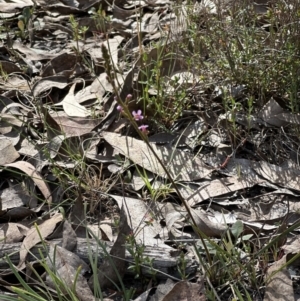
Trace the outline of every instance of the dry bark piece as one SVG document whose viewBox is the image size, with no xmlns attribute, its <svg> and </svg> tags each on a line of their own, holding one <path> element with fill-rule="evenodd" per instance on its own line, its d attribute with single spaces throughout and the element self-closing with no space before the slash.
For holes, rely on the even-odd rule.
<svg viewBox="0 0 300 301">
<path fill-rule="evenodd" d="M 182 279 L 178 270 L 178 262 L 181 258 L 177 255 L 173 257 L 170 253 L 170 248 L 159 247 L 155 245 L 153 246 L 146 246 L 143 255 L 144 257 L 148 257 L 152 262 L 152 267 L 143 267 L 143 274 L 147 277 L 151 277 L 153 276 L 153 268 L 156 273 L 156 279 L 166 279 L 172 277 L 176 280 Z M 82 260 L 88 264 L 90 263 L 90 252 L 96 256 L 97 256 L 97 262 L 101 264 L 106 255 L 99 246 L 96 240 L 87 238 L 77 238 L 78 242 L 74 253 L 79 256 Z M 20 259 L 19 254 L 22 244 L 20 243 L 6 244 L 2 243 L 0 246 L 0 258 L 4 258 L 8 253 L 10 259 L 14 265 L 18 265 Z M 45 250 L 43 245 L 39 244 L 32 247 L 27 257 L 27 261 L 34 261 L 37 259 L 41 259 L 40 252 L 41 250 L 44 258 L 45 258 L 49 249 L 49 245 L 47 243 L 47 250 Z M 194 257 L 194 254 L 186 253 L 185 258 L 186 267 L 184 273 L 191 276 L 195 274 L 198 268 L 198 264 Z M 4 261 L 0 261 L 0 271 L 6 271 L 10 266 Z M 125 253 L 125 259 L 126 265 L 134 260 L 127 250 Z M 105 244 L 108 251 L 112 248 L 113 243 L 105 241 L 101 241 L 104 246 Z M 61 244 L 61 239 L 50 240 L 52 244 Z M 127 270 L 125 274 L 132 275 L 131 271 Z"/>
</svg>

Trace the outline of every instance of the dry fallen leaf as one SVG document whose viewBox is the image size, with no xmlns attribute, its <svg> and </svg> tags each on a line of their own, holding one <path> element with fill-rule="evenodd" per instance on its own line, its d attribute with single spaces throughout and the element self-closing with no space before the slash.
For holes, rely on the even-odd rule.
<svg viewBox="0 0 300 301">
<path fill-rule="evenodd" d="M 296 130 L 300 120 L 296 105 L 289 103 L 293 95 L 285 90 L 277 96 L 277 87 L 282 87 L 282 81 L 267 81 L 268 85 L 256 91 L 264 81 L 261 72 L 244 84 L 237 82 L 231 86 L 222 76 L 229 71 L 228 64 L 223 64 L 233 49 L 243 54 L 246 46 L 243 28 L 234 26 L 243 19 L 231 17 L 246 12 L 251 18 L 254 11 L 259 14 L 255 24 L 258 29 L 247 33 L 260 36 L 251 40 L 264 42 L 252 44 L 255 56 L 250 65 L 244 61 L 234 65 L 241 74 L 249 67 L 263 68 L 275 49 L 276 72 L 290 78 L 288 72 L 281 71 L 282 52 L 280 39 L 286 27 L 281 18 L 288 13 L 288 21 L 296 4 L 280 6 L 280 10 L 269 7 L 280 27 L 271 32 L 269 14 L 260 15 L 268 10 L 267 0 L 247 1 L 233 5 L 239 1 L 205 0 L 179 5 L 169 0 L 112 1 L 44 0 L 0 0 L 1 26 L 9 27 L 9 31 L 0 33 L 3 41 L 1 45 L 0 116 L 0 165 L 12 164 L 1 168 L 0 215 L 1 222 L 16 220 L 32 223 L 35 214 L 47 216 L 49 208 L 62 203 L 65 208 L 67 197 L 73 204 L 68 210 L 70 220 L 76 224 L 60 223 L 61 217 L 53 218 L 40 224 L 42 236 L 47 238 L 52 268 L 79 300 L 96 300 L 83 275 L 88 268 L 81 260 L 65 249 L 71 249 L 88 262 L 87 250 L 91 243 L 99 262 L 104 258 L 95 240 L 101 237 L 110 249 L 116 238 L 114 214 L 102 208 L 118 210 L 109 193 L 122 209 L 121 215 L 127 222 L 124 232 L 131 230 L 138 242 L 147 245 L 142 255 L 151 259 L 157 280 L 167 276 L 180 277 L 177 263 L 183 258 L 163 243 L 170 238 L 194 237 L 186 209 L 172 204 L 178 198 L 163 169 L 143 141 L 110 133 L 100 134 L 104 131 L 132 134 L 128 119 L 117 111 L 116 93 L 123 101 L 129 93 L 133 96 L 128 105 L 139 106 L 131 110 L 142 109 L 151 134 L 149 141 L 170 172 L 184 198 L 191 206 L 200 203 L 204 211 L 192 209 L 198 228 L 208 235 L 219 237 L 236 220 L 242 221 L 245 231 L 256 231 L 258 241 L 263 245 L 273 235 L 280 233 L 282 226 L 293 224 L 299 217 L 299 138 Z M 203 279 L 199 278 L 199 283 L 167 281 L 159 285 L 155 295 L 146 293 L 135 300 L 203 300 Z M 12 222 L 0 225 L 0 237 L 7 243 L 23 240 L 22 261 L 29 260 L 28 249 L 37 255 L 39 247 L 31 246 L 40 239 L 33 227 L 30 231 Z M 118 191 L 125 167 L 107 165 L 116 162 L 114 154 L 119 152 L 131 160 L 132 182 Z M 124 238 L 120 235 L 110 254 L 124 275 L 124 262 L 132 260 L 130 253 L 124 251 Z M 287 275 L 278 273 L 267 286 L 266 300 L 280 298 L 275 277 L 282 275 L 287 295 L 294 295 Z M 102 266 L 103 272 L 98 278 L 104 287 L 107 276 L 117 279 L 116 274 L 107 260 Z M 190 278 L 198 268 L 192 255 L 188 251 L 185 255 L 186 273 Z M 146 110 L 154 102 L 163 100 L 165 116 L 152 115 Z M 226 30 L 226 42 L 212 29 L 218 17 Z M 297 235 L 294 241 L 281 248 L 287 253 L 298 253 Z M 49 246 L 49 240 L 61 234 L 64 225 L 62 247 Z M 107 47 L 114 78 L 104 62 L 102 46 Z M 91 186 L 92 165 L 100 167 L 95 174 L 100 187 Z M 138 172 L 142 171 L 151 182 L 152 188 L 146 187 Z M 265 105 L 264 88 L 272 92 L 273 97 Z M 206 38 L 190 36 L 190 26 Z M 97 234 L 87 243 L 86 229 Z M 95 204 L 90 211 L 85 209 L 84 203 Z M 0 284 L 9 287 L 13 285 L 0 278 Z M 257 278 L 259 288 L 266 287 L 261 278 Z M 282 164 L 287 158 L 295 164 L 286 166 Z M 164 197 L 164 210 L 156 210 Z M 233 154 L 227 165 L 222 163 L 229 154 Z M 285 80 L 288 91 L 294 81 Z M 103 221 L 103 215 L 97 216 L 98 209 L 108 217 Z M 150 277 L 153 270 L 145 269 L 145 275 Z M 76 274 L 80 266 L 84 268 L 76 279 Z M 18 264 L 17 258 L 11 255 L 14 265 Z M 48 276 L 48 286 L 55 287 Z M 39 200 L 41 195 L 49 204 Z M 147 201 L 154 196 L 157 202 Z M 259 272 L 264 272 L 256 261 Z M 245 144 L 236 147 L 245 138 Z M 8 250 L 3 242 L 0 248 Z M 22 175 L 15 177 L 11 171 Z M 219 61 L 218 49 L 222 57 Z"/>
<path fill-rule="evenodd" d="M 149 246 L 157 245 L 167 248 L 169 247 L 163 243 L 161 239 L 155 238 L 161 232 L 161 227 L 158 220 L 154 217 L 158 216 L 155 212 L 155 208 L 152 208 L 143 201 L 142 200 L 114 195 L 109 195 L 117 201 L 119 208 L 123 205 L 125 206 L 125 210 L 127 221 L 133 232 L 137 241 L 142 241 L 144 245 Z M 146 222 L 151 221 L 151 225 L 146 226 Z"/>
<path fill-rule="evenodd" d="M 169 239 L 186 239 L 191 238 L 191 235 L 184 232 L 183 233 L 183 228 L 187 225 L 187 221 L 186 218 L 187 214 L 186 210 L 182 207 L 171 203 L 167 203 L 163 208 L 163 216 L 164 214 L 167 230 L 168 228 Z"/>
<path fill-rule="evenodd" d="M 175 150 L 171 148 L 163 147 L 159 147 L 153 144 L 152 146 L 155 152 L 166 166 L 174 180 L 181 180 L 188 181 L 202 178 L 210 174 L 213 169 L 205 164 L 198 158 L 183 151 Z M 121 153 L 136 164 L 141 166 L 147 170 L 166 178 L 166 174 L 163 168 L 148 147 L 145 142 L 131 137 L 120 136 L 119 134 L 104 132 L 102 134 L 105 140 L 114 147 L 116 151 Z"/>
<path fill-rule="evenodd" d="M 286 267 L 282 269 L 282 266 L 286 264 L 286 255 L 279 260 L 274 262 L 271 267 L 269 267 L 266 275 L 264 280 L 268 279 L 268 282 L 266 284 L 266 289 L 263 301 L 293 301 L 295 300 L 294 296 L 293 283 L 290 275 Z"/>
<path fill-rule="evenodd" d="M 101 119 L 97 118 L 93 118 L 69 117 L 66 113 L 61 111 L 62 112 L 53 112 L 49 115 L 53 121 L 59 128 L 62 134 L 63 133 L 66 137 L 75 136 L 80 136 L 91 132 L 101 121 Z M 53 124 L 49 124 L 50 127 Z"/>
<path fill-rule="evenodd" d="M 0 154 L 1 152 L 0 161 L 0 165 L 5 165 L 5 164 L 14 162 L 15 160 L 19 158 L 20 155 L 18 153 L 14 147 L 12 143 L 9 139 L 0 139 Z"/>
<path fill-rule="evenodd" d="M 285 126 L 288 124 L 287 122 L 280 119 L 276 117 L 276 115 L 284 113 L 284 110 L 279 105 L 272 97 L 267 104 L 263 107 L 259 114 L 259 117 L 269 125 L 278 127 Z"/>
<path fill-rule="evenodd" d="M 206 300 L 204 288 L 204 283 L 203 279 L 199 279 L 197 283 L 193 283 L 186 281 L 181 281 L 177 283 L 168 278 L 164 283 L 160 283 L 157 288 L 156 292 L 152 297 L 151 295 L 150 301 L 204 301 Z"/>
<path fill-rule="evenodd" d="M 229 193 L 233 193 L 238 190 L 244 189 L 248 187 L 251 187 L 257 184 L 265 182 L 260 178 L 254 179 L 248 178 L 246 174 L 245 177 L 236 177 L 236 176 L 219 179 L 211 181 L 209 184 L 201 186 L 195 190 L 190 189 L 185 195 L 187 200 L 191 206 L 193 206 L 208 199 L 218 196 L 225 195 Z"/>
<path fill-rule="evenodd" d="M 1 220 L 19 219 L 24 218 L 34 213 L 33 209 L 34 210 L 37 206 L 37 199 L 28 193 L 24 186 L 20 184 L 12 185 L 10 187 L 0 191 L 1 209 L 2 213 Z"/>
<path fill-rule="evenodd" d="M 120 216 L 119 233 L 116 241 L 110 251 L 110 259 L 105 259 L 98 270 L 97 280 L 102 290 L 108 287 L 114 287 L 114 283 L 119 282 L 120 278 L 122 279 L 125 273 L 126 266 L 125 257 L 125 247 L 126 239 L 131 232 L 131 229 L 128 224 L 128 217 L 125 211 L 125 204 L 123 204 L 121 208 Z M 95 278 L 93 275 L 88 282 L 93 291 L 94 289 L 94 284 Z M 110 262 L 113 261 L 113 264 Z"/>
<path fill-rule="evenodd" d="M 75 268 L 71 265 L 66 262 L 62 267 L 56 269 L 55 271 L 58 277 L 64 281 L 64 285 L 71 289 L 75 288 L 76 297 L 81 301 L 96 301 L 95 296 L 94 298 L 93 293 L 90 289 L 87 284 L 86 278 L 80 273 L 79 275 L 78 272 L 78 268 Z M 46 284 L 50 286 L 51 288 L 56 289 L 57 289 L 57 284 L 53 282 L 53 278 L 52 278 L 48 276 L 46 278 Z M 63 254 L 63 251 L 61 255 L 62 256 L 67 256 L 67 254 Z M 60 289 L 64 289 L 63 287 Z"/>
<path fill-rule="evenodd" d="M 297 235 L 292 238 L 288 238 L 286 243 L 280 248 L 284 250 L 285 254 L 297 254 L 299 252 L 300 248 L 300 239 L 299 235 Z"/>
<path fill-rule="evenodd" d="M 62 237 L 63 235 L 62 248 L 63 248 L 69 251 L 73 251 L 77 244 L 77 238 L 76 234 L 71 225 L 67 220 L 65 220 L 63 226 L 63 230 Z"/>
<path fill-rule="evenodd" d="M 27 162 L 23 161 L 19 161 L 17 162 L 3 165 L 6 167 L 10 167 L 18 169 L 27 174 L 34 182 L 40 190 L 48 203 L 51 204 L 52 200 L 52 198 L 50 190 L 47 183 L 46 183 L 42 177 L 39 172 L 37 172 L 34 166 Z"/>
<path fill-rule="evenodd" d="M 28 6 L 32 6 L 33 4 L 33 2 L 29 0 L 25 0 L 23 1 L 19 1 L 15 3 L 3 2 L 0 3 L 0 9 L 1 13 L 7 13 L 16 12 L 23 8 Z"/>
<path fill-rule="evenodd" d="M 17 223 L 9 223 L 5 224 L 1 224 L 0 227 L 0 241 L 3 243 L 8 243 L 6 244 L 19 242 L 23 240 L 25 234 L 27 233 L 28 229 L 27 227 Z"/>
<path fill-rule="evenodd" d="M 228 226 L 227 225 L 223 223 L 213 222 L 207 217 L 207 213 L 203 211 L 200 209 L 196 210 L 191 208 L 191 213 L 195 221 L 197 228 L 193 231 L 197 232 L 197 229 L 198 229 L 207 236 L 210 237 L 221 237 L 225 232 L 228 228 Z"/>
<path fill-rule="evenodd" d="M 83 275 L 89 270 L 89 266 L 75 254 L 59 246 L 51 244 L 49 250 L 48 256 L 46 262 L 50 269 L 54 271 L 61 279 L 63 279 L 65 285 L 66 285 L 71 289 L 75 288 L 76 295 L 80 301 L 93 301 L 95 300 L 92 292 L 88 286 L 86 278 Z M 47 284 L 55 290 L 57 283 L 53 283 L 53 276 L 47 276 L 46 281 Z M 63 287 L 60 289 L 64 290 Z M 78 274 L 78 269 L 80 271 Z"/>
<path fill-rule="evenodd" d="M 280 185 L 284 187 L 292 189 L 298 191 L 300 191 L 300 184 L 299 180 L 300 174 L 300 168 L 282 167 L 262 161 L 259 162 L 252 162 L 252 167 L 258 174 L 272 183 Z"/>
<path fill-rule="evenodd" d="M 41 73 L 42 78 L 43 77 L 47 77 L 55 75 L 58 75 L 66 70 L 70 70 L 73 69 L 75 65 L 77 60 L 76 55 L 68 53 L 61 53 L 48 62 L 43 69 Z"/>
<path fill-rule="evenodd" d="M 205 294 L 204 283 L 203 279 L 198 279 L 198 283 L 194 283 L 186 281 L 182 281 L 175 284 L 171 290 L 166 294 L 162 300 L 163 301 L 192 301 L 190 300 L 197 301 L 205 301 L 206 299 Z"/>
<path fill-rule="evenodd" d="M 68 86 L 68 81 L 66 77 L 64 76 L 58 76 L 54 75 L 56 76 L 52 76 L 44 78 L 39 81 L 33 86 L 32 90 L 33 94 L 35 97 L 39 96 L 43 93 L 51 89 L 52 88 L 56 88 L 63 89 Z"/>
<path fill-rule="evenodd" d="M 63 103 L 63 108 L 66 114 L 71 117 L 86 117 L 90 115 L 90 112 L 83 106 L 78 103 L 75 97 L 74 93 L 76 85 L 76 82 L 75 82 L 70 89 L 68 94 L 67 94 L 63 100 L 62 105 Z"/>
<path fill-rule="evenodd" d="M 18 269 L 22 270 L 25 266 L 25 263 L 26 257 L 31 248 L 41 241 L 41 239 L 45 239 L 47 236 L 51 234 L 57 225 L 57 224 L 63 220 L 63 216 L 61 214 L 57 213 L 51 218 L 42 223 L 41 225 L 37 226 L 34 225 L 27 233 L 27 234 L 21 246 L 20 251 L 20 260 L 18 265 Z M 38 227 L 38 232 L 36 228 L 36 227 Z"/>
</svg>

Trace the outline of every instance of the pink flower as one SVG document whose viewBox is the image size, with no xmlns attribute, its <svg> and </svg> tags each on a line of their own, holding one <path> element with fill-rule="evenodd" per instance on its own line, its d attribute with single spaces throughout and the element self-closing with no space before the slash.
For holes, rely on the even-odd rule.
<svg viewBox="0 0 300 301">
<path fill-rule="evenodd" d="M 144 118 L 142 114 L 142 111 L 140 110 L 136 111 L 138 112 L 134 111 L 133 110 L 132 114 L 135 120 L 138 121 L 143 119 Z"/>
<path fill-rule="evenodd" d="M 123 111 L 123 109 L 121 105 L 118 105 L 117 108 L 118 111 L 121 112 Z"/>
<path fill-rule="evenodd" d="M 142 125 L 138 127 L 140 131 L 141 130 L 143 133 L 148 134 L 148 129 L 147 131 L 148 125 Z"/>
<path fill-rule="evenodd" d="M 126 97 L 127 100 L 130 100 L 132 97 L 131 93 L 130 95 L 129 93 Z"/>
</svg>

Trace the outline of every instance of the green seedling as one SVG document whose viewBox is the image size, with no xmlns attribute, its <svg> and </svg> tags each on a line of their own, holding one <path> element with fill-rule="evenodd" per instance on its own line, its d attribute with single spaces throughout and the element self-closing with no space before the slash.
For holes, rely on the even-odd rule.
<svg viewBox="0 0 300 301">
<path fill-rule="evenodd" d="M 33 9 L 32 9 L 29 7 L 25 7 L 24 9 L 23 7 L 22 14 L 17 18 L 19 19 L 18 23 L 18 27 L 20 30 L 20 35 L 22 39 L 25 39 L 27 36 L 27 32 L 29 21 L 31 20 L 33 13 Z"/>
</svg>

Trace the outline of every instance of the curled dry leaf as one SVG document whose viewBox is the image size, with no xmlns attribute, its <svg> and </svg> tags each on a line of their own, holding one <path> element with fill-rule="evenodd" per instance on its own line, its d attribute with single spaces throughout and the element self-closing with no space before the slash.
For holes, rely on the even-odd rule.
<svg viewBox="0 0 300 301">
<path fill-rule="evenodd" d="M 14 163 L 6 164 L 4 166 L 18 169 L 27 174 L 34 182 L 40 190 L 43 195 L 44 196 L 46 201 L 50 204 L 52 203 L 52 198 L 50 190 L 47 183 L 46 183 L 41 175 L 36 170 L 34 166 L 27 162 L 23 161 L 19 161 Z"/>
<path fill-rule="evenodd" d="M 168 230 L 168 234 L 170 239 L 181 239 L 190 238 L 190 235 L 186 234 L 182 230 L 186 225 L 187 224 L 186 219 L 187 212 L 184 208 L 178 205 L 170 203 L 167 203 L 163 208 L 162 210 L 164 213 L 166 224 L 166 226 Z"/>
<path fill-rule="evenodd" d="M 25 56 L 26 56 L 27 60 L 36 61 L 46 60 L 55 57 L 55 54 L 51 54 L 50 52 L 45 49 L 44 50 L 40 49 L 38 50 L 40 51 L 36 51 L 36 49 L 31 48 L 27 46 L 23 42 L 19 40 L 15 40 L 13 44 L 13 48 L 18 51 Z M 31 4 L 28 5 L 31 6 L 33 5 L 31 0 L 26 0 L 23 2 L 27 2 Z M 23 0 L 19 1 L 21 2 Z"/>
<path fill-rule="evenodd" d="M 0 124 L 0 129 L 2 134 L 5 134 L 11 132 L 13 126 L 20 127 L 24 125 L 24 122 L 20 116 L 16 116 L 10 113 L 1 113 L 0 116 L 1 117 Z M 1 104 L 1 100 L 0 98 L 0 102 Z"/>
<path fill-rule="evenodd" d="M 196 225 L 199 230 L 207 236 L 212 237 L 221 237 L 228 228 L 226 224 L 216 223 L 211 222 L 206 215 L 206 213 L 200 210 L 196 210 L 191 208 L 191 213 L 195 221 Z M 197 231 L 197 229 L 193 230 Z"/>
<path fill-rule="evenodd" d="M 78 103 L 75 97 L 74 93 L 76 85 L 76 83 L 74 83 L 70 89 L 68 94 L 67 94 L 63 100 L 63 108 L 66 114 L 71 117 L 86 117 L 90 115 L 90 113 L 85 107 Z"/>
<path fill-rule="evenodd" d="M 30 1 L 19 1 L 15 3 L 11 2 L 13 3 L 7 2 L 5 1 L 0 3 L 0 9 L 1 13 L 12 13 L 12 12 L 16 13 L 21 9 L 28 6 L 33 6 L 33 3 Z"/>
<path fill-rule="evenodd" d="M 28 229 L 27 227 L 21 224 L 15 223 L 8 223 L 6 224 L 1 224 L 0 227 L 0 241 L 7 244 L 19 242 L 23 239 L 25 234 L 27 233 Z"/>
<path fill-rule="evenodd" d="M 32 90 L 34 96 L 36 97 L 41 95 L 42 93 L 47 91 L 51 89 L 52 88 L 56 88 L 63 89 L 68 86 L 68 81 L 66 77 L 64 76 L 51 76 L 42 79 L 35 84 Z"/>
<path fill-rule="evenodd" d="M 25 263 L 26 257 L 30 249 L 34 246 L 53 232 L 57 224 L 63 220 L 63 218 L 62 214 L 55 214 L 54 216 L 40 225 L 38 226 L 34 225 L 27 233 L 26 237 L 23 242 L 21 246 L 19 254 L 20 254 L 20 260 L 18 266 L 20 270 L 24 268 L 25 267 Z M 36 227 L 38 227 L 38 232 L 36 228 Z"/>
</svg>

